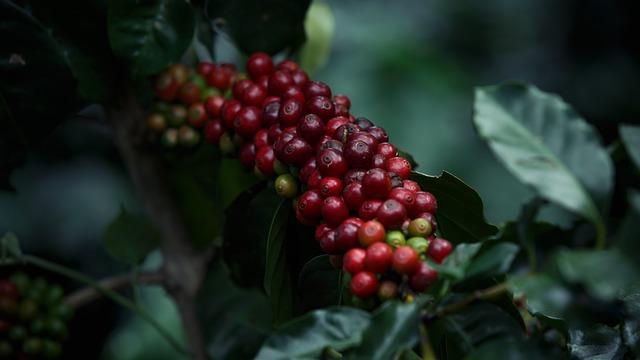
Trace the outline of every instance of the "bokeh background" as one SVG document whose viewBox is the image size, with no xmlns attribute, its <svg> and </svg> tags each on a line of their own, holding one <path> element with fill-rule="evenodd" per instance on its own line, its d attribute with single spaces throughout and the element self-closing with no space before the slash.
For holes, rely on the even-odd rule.
<svg viewBox="0 0 640 360">
<path fill-rule="evenodd" d="M 351 97 L 353 114 L 367 117 L 386 128 L 394 143 L 414 155 L 423 172 L 437 174 L 444 170 L 454 173 L 478 191 L 484 200 L 487 218 L 496 224 L 514 217 L 522 203 L 531 197 L 531 192 L 509 175 L 475 135 L 471 120 L 474 87 L 512 79 L 530 82 L 546 91 L 558 93 L 602 133 L 605 143 L 610 144 L 617 135 L 616 122 L 637 123 L 640 118 L 640 43 L 636 36 L 640 17 L 640 3 L 632 1 L 578 0 L 495 0 L 477 1 L 437 0 L 370 1 L 327 0 L 335 18 L 335 32 L 328 61 L 314 76 Z M 125 269 L 110 258 L 101 245 L 105 226 L 115 217 L 121 206 L 136 212 L 138 207 L 133 190 L 113 145 L 110 131 L 100 108 L 92 107 L 85 110 L 59 128 L 43 147 L 31 154 L 26 165 L 14 173 L 12 181 L 17 193 L 0 192 L 0 233 L 10 230 L 18 234 L 26 251 L 50 258 L 99 278 Z M 74 334 L 70 340 L 85 357 L 88 349 L 99 359 L 174 359 L 179 358 L 146 324 L 103 300 L 80 310 L 72 327 L 92 330 Z M 158 318 L 182 337 L 175 310 L 161 290 L 141 287 L 135 290 L 135 296 Z M 239 57 L 229 44 L 216 45 L 218 60 L 233 61 Z M 160 260 L 152 255 L 144 266 L 152 266 Z"/>
</svg>

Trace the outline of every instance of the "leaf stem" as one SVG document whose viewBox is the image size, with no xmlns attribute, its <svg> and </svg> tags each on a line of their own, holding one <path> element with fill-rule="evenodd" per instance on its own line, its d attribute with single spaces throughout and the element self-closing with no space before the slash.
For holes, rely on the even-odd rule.
<svg viewBox="0 0 640 360">
<path fill-rule="evenodd" d="M 425 323 L 421 323 L 419 328 L 420 332 L 420 341 L 422 360 L 437 360 L 433 349 L 428 337 L 427 327 L 423 324 Z"/>
<path fill-rule="evenodd" d="M 435 317 L 443 317 L 450 314 L 457 312 L 465 308 L 472 303 L 478 300 L 487 300 L 492 299 L 504 293 L 509 289 L 506 283 L 500 283 L 491 287 L 481 290 L 476 291 L 464 298 L 459 302 L 446 306 L 440 309 L 435 312 Z"/>
<path fill-rule="evenodd" d="M 147 272 L 145 273 L 131 274 L 127 273 L 106 278 L 99 281 L 98 284 L 104 288 L 109 290 L 118 291 L 124 288 L 138 284 L 152 284 L 161 285 L 164 280 L 164 276 L 162 272 Z M 101 292 L 94 287 L 88 286 L 72 293 L 65 297 L 64 302 L 75 308 L 81 307 L 94 301 L 103 296 Z"/>
</svg>

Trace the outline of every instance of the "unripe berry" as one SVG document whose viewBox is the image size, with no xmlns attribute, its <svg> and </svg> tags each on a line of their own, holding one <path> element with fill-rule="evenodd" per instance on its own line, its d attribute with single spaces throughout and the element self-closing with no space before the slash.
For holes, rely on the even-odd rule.
<svg viewBox="0 0 640 360">
<path fill-rule="evenodd" d="M 420 237 L 414 236 L 416 237 L 412 237 L 407 241 L 407 245 L 414 249 L 414 250 L 420 254 L 426 254 L 429 244 L 428 240 L 422 237 Z"/>
<path fill-rule="evenodd" d="M 429 221 L 425 219 L 421 218 L 417 218 L 412 220 L 408 227 L 408 231 L 411 236 L 416 236 L 425 238 L 432 234 L 432 230 L 431 225 Z"/>
<path fill-rule="evenodd" d="M 277 193 L 282 197 L 287 198 L 293 198 L 297 193 L 298 189 L 297 182 L 291 174 L 282 174 L 276 178 L 274 185 Z"/>
<path fill-rule="evenodd" d="M 373 273 L 365 271 L 361 271 L 353 276 L 351 280 L 350 287 L 351 292 L 355 295 L 361 298 L 367 298 L 371 296 L 376 293 L 378 286 L 378 281 L 376 277 Z"/>
<path fill-rule="evenodd" d="M 417 292 L 424 292 L 429 286 L 437 281 L 438 275 L 437 271 L 424 262 L 420 262 L 417 271 L 412 274 L 410 278 L 410 285 L 413 290 Z"/>
<path fill-rule="evenodd" d="M 191 127 L 184 125 L 178 129 L 178 143 L 183 146 L 188 147 L 192 147 L 198 144 L 200 138 L 200 134 Z"/>
<path fill-rule="evenodd" d="M 337 196 L 333 196 L 325 199 L 322 208 L 322 215 L 324 219 L 329 226 L 337 226 L 349 216 L 349 212 L 347 207 L 342 198 Z"/>
<path fill-rule="evenodd" d="M 422 218 L 428 221 L 430 221 L 429 222 L 431 226 L 431 232 L 432 234 L 436 232 L 437 227 L 437 223 L 436 218 L 432 213 L 421 213 L 416 216 L 416 218 Z"/>
<path fill-rule="evenodd" d="M 377 219 L 388 229 L 396 229 L 400 228 L 407 215 L 406 209 L 404 207 L 401 203 L 393 199 L 390 199 L 385 201 L 377 211 Z"/>
<path fill-rule="evenodd" d="M 377 215 L 378 211 L 381 206 L 383 202 L 380 200 L 375 199 L 373 200 L 367 200 L 363 202 L 358 211 L 358 216 L 364 220 L 369 220 L 374 219 Z"/>
<path fill-rule="evenodd" d="M 387 173 L 383 170 L 379 169 L 370 169 L 364 176 L 362 180 L 363 190 L 364 195 L 368 198 L 373 199 L 386 199 L 388 195 L 392 188 L 391 179 Z"/>
<path fill-rule="evenodd" d="M 415 198 L 415 203 L 413 207 L 410 215 L 413 217 L 417 217 L 417 215 L 426 212 L 434 214 L 437 210 L 437 200 L 432 194 L 428 192 L 421 191 L 416 193 Z"/>
<path fill-rule="evenodd" d="M 405 245 L 406 241 L 404 234 L 400 231 L 396 230 L 392 231 L 387 232 L 385 238 L 385 242 L 394 248 Z"/>
<path fill-rule="evenodd" d="M 398 287 L 396 283 L 392 281 L 386 280 L 381 283 L 378 290 L 378 296 L 380 300 L 384 301 L 393 299 L 397 297 L 398 295 Z"/>
<path fill-rule="evenodd" d="M 342 182 L 339 178 L 333 177 L 324 177 L 320 182 L 319 190 L 321 195 L 326 198 L 333 196 L 341 196 L 343 188 Z"/>
<path fill-rule="evenodd" d="M 165 117 L 161 114 L 157 113 L 151 113 L 147 119 L 147 125 L 152 131 L 157 132 L 161 132 L 166 129 L 167 125 L 167 121 Z"/>
<path fill-rule="evenodd" d="M 322 198 L 317 191 L 309 190 L 302 194 L 298 200 L 297 207 L 305 218 L 310 219 L 317 219 L 321 217 L 323 208 L 323 202 Z"/>
<path fill-rule="evenodd" d="M 236 148 L 230 135 L 229 134 L 229 133 L 224 132 L 221 136 L 218 143 L 219 148 L 223 154 L 230 155 L 234 153 L 235 153 Z M 176 135 L 177 137 L 177 132 Z"/>
<path fill-rule="evenodd" d="M 366 251 L 366 255 L 365 266 L 366 269 L 375 273 L 384 273 L 390 268 L 392 260 L 393 255 L 393 251 L 391 247 L 387 244 L 383 242 L 375 242 L 368 247 Z"/>
<path fill-rule="evenodd" d="M 188 114 L 187 110 L 184 106 L 178 105 L 174 105 L 170 107 L 169 112 L 167 119 L 170 126 L 175 127 L 180 126 L 185 123 Z"/>
<path fill-rule="evenodd" d="M 453 248 L 452 244 L 448 241 L 444 239 L 440 238 L 434 238 L 430 243 L 427 252 L 429 256 L 437 263 L 442 263 L 448 255 L 452 252 Z"/>
<path fill-rule="evenodd" d="M 249 75 L 252 79 L 256 79 L 264 75 L 269 75 L 273 72 L 274 66 L 271 57 L 267 54 L 263 52 L 254 52 L 249 58 L 246 65 L 247 71 Z"/>
<path fill-rule="evenodd" d="M 348 208 L 352 211 L 357 212 L 360 208 L 362 204 L 365 200 L 364 196 L 362 192 L 362 185 L 354 182 L 347 185 L 344 189 L 342 193 L 343 198 Z"/>
<path fill-rule="evenodd" d="M 196 128 L 202 127 L 205 122 L 207 118 L 207 114 L 203 103 L 194 103 L 189 107 L 188 114 L 188 121 L 190 125 Z"/>
<path fill-rule="evenodd" d="M 329 176 L 340 177 L 348 170 L 348 166 L 346 162 L 341 153 L 333 149 L 324 149 L 319 155 L 316 160 L 318 169 L 323 176 Z"/>
<path fill-rule="evenodd" d="M 365 266 L 366 252 L 364 249 L 358 248 L 353 248 L 345 253 L 343 262 L 343 266 L 344 270 L 353 275 L 354 274 L 364 271 Z"/>
<path fill-rule="evenodd" d="M 368 221 L 363 224 L 360 227 L 358 231 L 358 238 L 361 245 L 367 247 L 374 243 L 384 241 L 385 235 L 385 230 L 382 224 L 377 221 L 373 220 L 372 221 Z"/>
</svg>

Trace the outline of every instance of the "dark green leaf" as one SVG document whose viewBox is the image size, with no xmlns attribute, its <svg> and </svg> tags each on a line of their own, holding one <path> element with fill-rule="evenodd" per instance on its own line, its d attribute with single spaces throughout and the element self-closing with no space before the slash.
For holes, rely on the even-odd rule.
<svg viewBox="0 0 640 360">
<path fill-rule="evenodd" d="M 160 235 L 147 219 L 143 216 L 130 213 L 122 206 L 119 215 L 106 227 L 104 241 L 108 253 L 116 259 L 132 265 L 139 264 L 146 256 L 151 251 L 160 245 Z"/>
<path fill-rule="evenodd" d="M 412 350 L 408 349 L 404 349 L 400 354 L 398 360 L 422 360 L 422 358 Z"/>
<path fill-rule="evenodd" d="M 621 298 L 625 307 L 626 315 L 622 325 L 622 336 L 625 344 L 634 352 L 636 356 L 640 356 L 640 285 L 636 284 L 633 288 L 628 290 Z"/>
<path fill-rule="evenodd" d="M 636 167 L 640 170 L 640 126 L 621 125 L 619 130 L 621 138 L 630 157 L 633 161 Z"/>
<path fill-rule="evenodd" d="M 0 260 L 4 260 L 8 258 L 20 258 L 22 255 L 21 247 L 20 246 L 19 241 L 16 235 L 12 233 L 7 233 L 2 237 L 0 239 Z"/>
<path fill-rule="evenodd" d="M 227 30 L 237 45 L 244 53 L 248 54 L 258 51 L 264 51 L 272 55 L 285 49 L 296 50 L 305 40 L 304 21 L 306 12 L 311 0 L 209 0 L 206 5 L 206 13 L 215 23 L 220 24 Z"/>
<path fill-rule="evenodd" d="M 220 259 L 214 259 L 201 289 L 197 297 L 198 317 L 206 343 L 209 356 L 214 359 L 246 359 L 253 358 L 268 335 L 271 326 L 270 309 L 268 301 L 262 292 L 255 289 L 248 290 L 239 288 L 230 280 L 228 271 Z"/>
<path fill-rule="evenodd" d="M 412 179 L 418 182 L 424 190 L 433 193 L 438 201 L 438 211 L 436 215 L 439 229 L 443 236 L 454 243 L 478 242 L 496 233 L 498 229 L 493 225 L 487 223 L 484 217 L 483 204 L 481 199 L 477 192 L 453 175 L 445 171 L 439 176 L 431 176 L 415 172 L 412 175 Z"/>
<path fill-rule="evenodd" d="M 466 270 L 466 277 L 471 278 L 477 276 L 493 276 L 507 272 L 520 249 L 516 244 L 503 242 L 501 243 L 487 243 L 483 244 L 481 251 L 470 263 Z"/>
<path fill-rule="evenodd" d="M 370 315 L 366 312 L 357 309 L 345 307 L 331 307 L 331 308 L 314 311 L 285 324 L 266 340 L 256 359 L 305 359 L 320 358 L 324 350 L 328 347 L 341 351 L 360 344 L 364 331 L 370 323 Z"/>
<path fill-rule="evenodd" d="M 341 271 L 333 267 L 329 260 L 329 255 L 320 255 L 308 261 L 303 267 L 299 275 L 298 286 L 301 300 L 306 310 L 311 309 L 316 309 L 338 304 L 340 293 L 340 275 Z"/>
<path fill-rule="evenodd" d="M 466 270 L 474 256 L 480 251 L 482 244 L 477 243 L 475 244 L 460 244 L 456 246 L 451 254 L 446 259 L 442 265 L 434 264 L 432 265 L 437 269 L 438 273 L 455 281 L 460 281 L 465 277 Z"/>
<path fill-rule="evenodd" d="M 141 2 L 126 0 L 108 0 L 108 31 L 111 47 L 116 55 L 128 63 L 132 72 L 137 75 L 148 75 L 157 73 L 178 60 L 188 47 L 193 37 L 195 30 L 195 13 L 185 0 L 159 0 L 151 2 Z"/>
<path fill-rule="evenodd" d="M 286 238 L 289 219 L 292 209 L 290 203 L 282 199 L 274 214 L 271 222 L 268 234 L 266 252 L 264 283 L 264 287 L 272 306 L 273 318 L 274 324 L 279 324 L 291 318 L 293 314 L 293 296 L 292 281 L 287 264 Z"/>
<path fill-rule="evenodd" d="M 504 337 L 506 338 L 497 339 L 486 343 L 473 350 L 466 359 L 469 360 L 493 360 L 498 359 L 521 360 L 545 360 L 559 358 L 559 356 L 550 356 L 549 352 L 539 347 L 534 343 L 515 337 Z"/>
<path fill-rule="evenodd" d="M 514 294 L 514 297 L 519 297 L 523 294 L 526 301 L 526 305 L 529 312 L 534 315 L 541 315 L 550 319 L 561 320 L 571 304 L 572 296 L 568 289 L 560 282 L 556 279 L 546 274 L 535 274 L 531 275 L 517 276 L 509 279 L 509 285 Z"/>
<path fill-rule="evenodd" d="M 567 346 L 572 358 L 581 359 L 606 360 L 623 359 L 626 350 L 622 342 L 620 332 L 616 329 L 600 324 L 590 324 L 586 325 L 569 327 L 569 340 Z"/>
<path fill-rule="evenodd" d="M 405 348 L 411 348 L 416 343 L 418 338 L 419 324 L 421 320 L 420 312 L 422 308 L 429 299 L 426 297 L 419 297 L 412 303 L 402 303 L 398 301 L 387 301 L 372 315 L 371 322 L 367 328 L 363 335 L 362 342 L 359 347 L 355 349 L 351 357 L 355 359 L 390 359 L 399 351 Z"/>
<path fill-rule="evenodd" d="M 541 198 L 535 197 L 523 206 L 517 220 L 517 233 L 519 241 L 526 251 L 529 259 L 529 265 L 532 271 L 536 271 L 537 261 L 536 248 L 534 243 L 535 237 L 534 225 L 533 223 L 538 213 L 544 202 Z"/>
<path fill-rule="evenodd" d="M 325 3 L 313 2 L 309 8 L 304 24 L 307 39 L 299 53 L 299 62 L 301 67 L 311 75 L 327 63 L 335 30 L 335 20 L 329 4 Z"/>
<path fill-rule="evenodd" d="M 596 131 L 576 114 L 574 110 L 557 96 L 545 93 L 532 86 L 511 83 L 476 89 L 474 122 L 480 135 L 487 141 L 495 154 L 511 172 L 523 182 L 533 187 L 541 196 L 585 217 L 595 224 L 600 241 L 604 238 L 604 223 L 599 209 L 604 209 L 608 206 L 613 184 L 613 166 L 607 152 L 603 147 Z"/>
</svg>

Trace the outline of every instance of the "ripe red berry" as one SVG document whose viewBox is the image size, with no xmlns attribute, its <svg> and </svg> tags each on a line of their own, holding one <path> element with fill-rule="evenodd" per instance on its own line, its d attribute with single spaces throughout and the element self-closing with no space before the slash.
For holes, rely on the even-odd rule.
<svg viewBox="0 0 640 360">
<path fill-rule="evenodd" d="M 202 127 L 207 119 L 207 113 L 205 109 L 204 104 L 198 102 L 193 104 L 189 108 L 188 113 L 188 117 L 187 119 L 190 125 L 196 128 Z"/>
<path fill-rule="evenodd" d="M 294 137 L 286 144 L 283 150 L 282 155 L 282 160 L 287 164 L 297 166 L 301 166 L 305 164 L 313 155 L 313 148 L 306 142 L 302 139 L 298 137 Z"/>
<path fill-rule="evenodd" d="M 182 103 L 186 105 L 190 105 L 200 101 L 201 96 L 200 89 L 197 85 L 191 82 L 187 82 L 181 86 L 178 95 Z"/>
<path fill-rule="evenodd" d="M 156 96 L 161 99 L 165 101 L 173 101 L 177 94 L 179 87 L 178 83 L 174 80 L 170 73 L 166 72 L 158 76 L 155 82 L 154 87 Z"/>
<path fill-rule="evenodd" d="M 403 180 L 403 188 L 413 192 L 417 192 L 421 191 L 420 185 L 416 182 L 412 180 Z"/>
<path fill-rule="evenodd" d="M 273 70 L 274 66 L 271 57 L 267 54 L 263 52 L 254 52 L 249 58 L 246 65 L 247 71 L 251 78 L 256 79 L 264 75 L 269 75 Z"/>
<path fill-rule="evenodd" d="M 345 220 L 336 229 L 336 241 L 339 248 L 344 251 L 355 248 L 359 245 L 358 236 L 358 232 L 359 226 Z"/>
<path fill-rule="evenodd" d="M 326 84 L 322 82 L 316 81 L 309 81 L 306 86 L 305 91 L 305 95 L 307 98 L 311 98 L 315 96 L 321 96 L 331 98 L 331 91 L 330 87 Z"/>
<path fill-rule="evenodd" d="M 392 259 L 392 266 L 395 271 L 401 274 L 412 274 L 417 271 L 420 263 L 419 256 L 417 252 L 413 248 L 409 246 L 401 246 L 396 248 L 393 254 Z"/>
<path fill-rule="evenodd" d="M 293 71 L 291 71 L 291 75 L 295 84 L 299 87 L 301 88 L 305 88 L 309 80 L 308 74 L 303 70 L 301 69 L 297 69 Z"/>
<path fill-rule="evenodd" d="M 440 238 L 436 238 L 431 241 L 427 250 L 428 256 L 432 258 L 436 263 L 442 263 L 448 255 L 452 252 L 453 248 L 452 244 L 448 241 L 444 239 Z"/>
<path fill-rule="evenodd" d="M 411 275 L 410 280 L 410 286 L 414 291 L 419 292 L 424 292 L 429 286 L 437 281 L 438 275 L 437 271 L 424 262 L 420 262 L 417 270 Z"/>
<path fill-rule="evenodd" d="M 323 251 L 328 254 L 340 254 L 340 249 L 337 243 L 337 235 L 335 230 L 329 230 L 322 235 L 319 240 L 318 243 Z"/>
<path fill-rule="evenodd" d="M 410 176 L 412 168 L 410 163 L 407 159 L 400 157 L 395 157 L 388 159 L 386 163 L 386 167 L 387 171 L 396 173 L 398 175 L 403 179 L 406 179 Z"/>
<path fill-rule="evenodd" d="M 261 107 L 265 98 L 266 98 L 267 94 L 266 90 L 261 86 L 257 84 L 252 83 L 243 90 L 242 95 L 242 101 L 245 105 L 252 106 Z"/>
<path fill-rule="evenodd" d="M 215 65 L 209 62 L 200 62 L 197 67 L 197 70 L 198 74 L 199 74 L 205 78 L 212 72 L 215 67 Z"/>
<path fill-rule="evenodd" d="M 278 136 L 273 145 L 273 147 L 276 157 L 282 161 L 284 161 L 284 150 L 286 146 L 289 141 L 296 137 L 296 133 L 292 131 L 283 131 L 279 137 Z"/>
<path fill-rule="evenodd" d="M 314 114 L 307 114 L 298 122 L 297 127 L 297 131 L 300 136 L 311 144 L 316 144 L 318 140 L 322 138 L 324 134 L 324 124 L 321 118 Z"/>
<path fill-rule="evenodd" d="M 359 229 L 358 234 L 358 238 L 361 245 L 367 247 L 375 243 L 384 241 L 385 237 L 385 229 L 383 225 L 377 221 L 373 220 L 365 222 Z"/>
<path fill-rule="evenodd" d="M 349 119 L 347 117 L 341 116 L 336 116 L 338 117 L 334 117 L 327 121 L 325 128 L 325 135 L 330 136 L 328 137 L 333 138 L 337 129 L 341 126 L 345 124 L 349 123 Z"/>
<path fill-rule="evenodd" d="M 366 131 L 377 139 L 379 143 L 388 142 L 389 139 L 387 134 L 385 130 L 382 128 L 375 126 L 372 127 L 368 128 L 367 127 Z"/>
<path fill-rule="evenodd" d="M 378 144 L 377 140 L 371 135 L 369 133 L 360 130 L 356 132 L 349 135 L 347 141 L 361 141 L 365 142 L 368 146 L 372 154 L 374 154 Z"/>
<path fill-rule="evenodd" d="M 375 273 L 384 273 L 390 268 L 392 260 L 393 254 L 393 249 L 387 244 L 383 242 L 375 242 L 368 247 L 366 251 L 366 255 L 365 266 L 366 269 Z"/>
<path fill-rule="evenodd" d="M 334 94 L 333 100 L 334 104 L 337 104 L 345 106 L 348 110 L 349 109 L 351 105 L 351 101 L 350 100 L 346 95 L 340 94 L 336 94 L 335 96 Z"/>
<path fill-rule="evenodd" d="M 275 157 L 273 148 L 269 146 L 265 146 L 258 149 L 256 155 L 255 164 L 256 162 L 256 168 L 264 175 L 269 177 L 275 175 L 274 165 Z"/>
<path fill-rule="evenodd" d="M 372 200 L 367 200 L 363 202 L 358 211 L 358 216 L 364 220 L 369 220 L 374 219 L 377 215 L 378 211 L 381 206 L 383 202 L 380 200 L 374 199 Z"/>
<path fill-rule="evenodd" d="M 389 159 L 397 156 L 397 151 L 396 147 L 392 144 L 387 142 L 377 144 L 376 153 L 382 155 L 385 159 Z"/>
<path fill-rule="evenodd" d="M 257 108 L 252 106 L 248 106 L 239 110 L 234 120 L 234 128 L 237 134 L 246 138 L 251 138 L 262 128 L 261 115 L 261 111 Z"/>
<path fill-rule="evenodd" d="M 216 88 L 222 90 L 228 89 L 231 85 L 233 75 L 234 71 L 228 68 L 218 66 L 213 68 L 207 77 L 207 81 L 208 85 Z"/>
<path fill-rule="evenodd" d="M 416 193 L 415 198 L 415 203 L 410 215 L 413 217 L 417 217 L 413 215 L 416 215 L 427 212 L 434 214 L 437 210 L 437 200 L 432 194 L 428 192 L 421 191 Z"/>
<path fill-rule="evenodd" d="M 329 98 L 322 96 L 316 96 L 309 98 L 307 97 L 307 101 L 305 107 L 307 113 L 313 113 L 319 116 L 323 119 L 331 119 L 334 115 L 334 108 L 332 103 Z"/>
<path fill-rule="evenodd" d="M 289 87 L 295 85 L 293 79 L 289 73 L 284 71 L 278 71 L 273 72 L 269 79 L 269 94 L 280 95 Z"/>
<path fill-rule="evenodd" d="M 340 153 L 342 153 L 344 146 L 342 143 L 334 139 L 326 139 L 326 136 L 323 136 L 323 137 L 317 147 L 318 147 L 318 154 L 320 154 L 323 150 L 328 149 L 332 149 L 336 150 Z"/>
<path fill-rule="evenodd" d="M 299 172 L 298 176 L 300 180 L 304 183 L 307 183 L 309 178 L 311 175 L 316 169 L 316 160 L 315 158 L 311 158 L 303 165 Z"/>
<path fill-rule="evenodd" d="M 366 252 L 364 249 L 358 248 L 352 248 L 351 250 L 347 251 L 344 257 L 343 262 L 343 266 L 344 270 L 353 275 L 354 274 L 364 271 L 365 266 Z"/>
<path fill-rule="evenodd" d="M 263 121 L 265 126 L 271 126 L 279 123 L 279 116 L 280 108 L 281 104 L 279 100 L 275 101 L 272 101 L 264 105 L 263 110 Z"/>
<path fill-rule="evenodd" d="M 217 144 L 220 138 L 225 131 L 223 126 L 220 120 L 216 119 L 215 120 L 211 120 L 207 122 L 205 126 L 204 131 L 205 140 L 209 143 L 213 144 Z"/>
<path fill-rule="evenodd" d="M 257 149 L 258 148 L 270 145 L 268 139 L 268 131 L 264 128 L 260 130 L 254 135 L 253 141 Z"/>
<path fill-rule="evenodd" d="M 337 104 L 334 101 L 334 115 L 337 116 L 348 116 L 349 114 L 349 109 L 344 106 L 345 105 Z"/>
<path fill-rule="evenodd" d="M 333 196 L 341 196 L 343 188 L 342 181 L 338 178 L 330 176 L 323 178 L 320 182 L 319 189 L 321 196 L 325 197 L 325 198 Z"/>
<path fill-rule="evenodd" d="M 303 113 L 303 108 L 301 103 L 293 99 L 286 99 L 281 105 L 279 111 L 279 120 L 282 127 L 296 126 L 299 119 Z"/>
<path fill-rule="evenodd" d="M 379 154 L 374 154 L 371 160 L 370 167 L 371 168 L 376 168 L 383 169 L 385 168 L 386 160 L 383 155 Z"/>
<path fill-rule="evenodd" d="M 314 237 L 316 241 L 320 241 L 319 240 L 325 232 L 326 232 L 333 229 L 326 224 L 324 223 L 317 226 L 314 235 Z"/>
<path fill-rule="evenodd" d="M 237 114 L 242 107 L 241 103 L 237 100 L 233 99 L 228 99 L 230 100 L 226 100 L 221 109 L 223 123 L 227 129 L 234 129 L 234 121 Z"/>
<path fill-rule="evenodd" d="M 376 293 L 378 286 L 378 281 L 376 277 L 373 273 L 365 271 L 361 271 L 353 276 L 351 280 L 350 287 L 351 292 L 355 295 L 361 298 L 367 298 L 371 296 Z"/>
<path fill-rule="evenodd" d="M 366 172 L 362 180 L 363 192 L 366 197 L 370 199 L 386 199 L 392 187 L 391 180 L 387 172 L 381 169 L 372 169 Z"/>
<path fill-rule="evenodd" d="M 415 203 L 415 192 L 406 189 L 401 187 L 396 187 L 391 190 L 389 194 L 389 199 L 393 199 L 398 201 L 404 206 L 408 213 L 410 213 Z"/>
<path fill-rule="evenodd" d="M 348 223 L 356 225 L 358 228 L 364 224 L 364 221 L 361 219 L 357 217 L 349 217 L 342 223 Z"/>
<path fill-rule="evenodd" d="M 275 143 L 277 139 L 279 139 L 282 133 L 282 131 L 279 125 L 277 124 L 273 124 L 275 125 L 271 125 L 268 129 L 268 141 L 271 145 Z M 263 124 L 265 124 L 264 118 L 264 114 L 263 117 Z"/>
<path fill-rule="evenodd" d="M 349 210 L 341 197 L 335 196 L 325 198 L 322 207 L 322 215 L 326 223 L 330 226 L 334 227 L 340 225 L 344 220 L 348 218 L 349 214 Z"/>
<path fill-rule="evenodd" d="M 360 208 L 362 204 L 365 200 L 365 198 L 362 192 L 362 185 L 358 183 L 354 182 L 347 185 L 343 190 L 342 195 L 348 208 L 352 211 L 357 212 Z"/>
<path fill-rule="evenodd" d="M 251 169 L 255 166 L 256 146 L 252 143 L 246 143 L 241 146 L 238 155 L 241 164 L 246 167 Z"/>
<path fill-rule="evenodd" d="M 204 103 L 205 109 L 210 118 L 217 118 L 221 116 L 221 110 L 223 105 L 225 101 L 224 97 L 220 96 L 210 96 L 205 99 Z"/>
<path fill-rule="evenodd" d="M 348 139 L 351 135 L 356 133 L 360 131 L 359 127 L 356 125 L 352 123 L 346 123 L 337 128 L 334 134 L 334 138 L 342 143 L 347 143 Z"/>
<path fill-rule="evenodd" d="M 392 199 L 388 199 L 381 205 L 377 212 L 377 219 L 388 229 L 399 229 L 402 225 L 407 216 L 407 212 L 405 208 L 401 203 L 396 200 Z"/>
<path fill-rule="evenodd" d="M 336 150 L 332 149 L 324 149 L 319 155 L 316 160 L 318 169 L 323 176 L 328 176 L 341 177 L 348 170 L 348 166 L 345 160 L 340 152 Z"/>
<path fill-rule="evenodd" d="M 372 154 L 369 147 L 365 142 L 358 140 L 355 141 L 349 141 L 346 145 L 344 152 L 344 156 L 347 162 L 351 168 L 362 169 L 368 169 L 371 163 Z"/>
<path fill-rule="evenodd" d="M 292 72 L 298 69 L 299 69 L 299 65 L 294 61 L 289 59 L 285 59 L 276 65 L 277 70 L 282 71 Z"/>
<path fill-rule="evenodd" d="M 305 218 L 310 219 L 317 219 L 321 217 L 323 208 L 323 202 L 322 198 L 317 191 L 312 190 L 308 190 L 299 197 L 297 204 L 297 208 Z"/>
<path fill-rule="evenodd" d="M 290 86 L 283 91 L 281 96 L 283 100 L 292 99 L 297 101 L 301 103 L 305 103 L 305 98 L 304 94 L 300 88 L 296 86 Z"/>
<path fill-rule="evenodd" d="M 232 87 L 232 93 L 234 98 L 237 99 L 241 99 L 242 95 L 246 88 L 247 88 L 254 83 L 251 80 L 247 79 L 242 79 L 235 82 Z"/>
<path fill-rule="evenodd" d="M 371 121 L 364 117 L 359 117 L 355 119 L 354 123 L 364 130 L 374 126 L 374 125 Z"/>
</svg>

